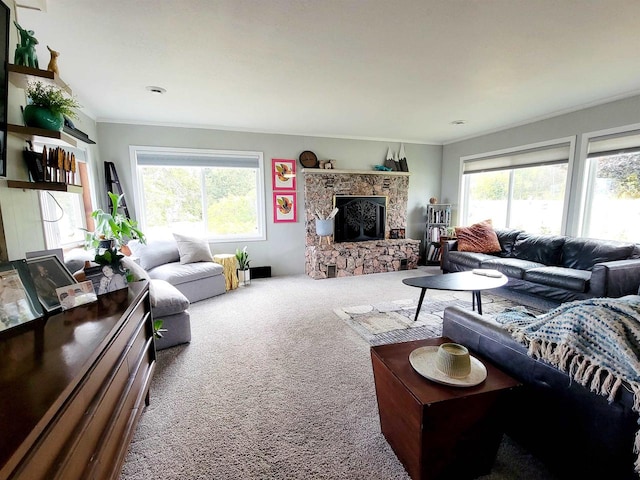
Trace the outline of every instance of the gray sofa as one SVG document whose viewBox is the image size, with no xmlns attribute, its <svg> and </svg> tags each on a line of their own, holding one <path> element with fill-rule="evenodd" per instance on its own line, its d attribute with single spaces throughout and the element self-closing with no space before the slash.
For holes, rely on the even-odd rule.
<svg viewBox="0 0 640 480">
<path fill-rule="evenodd" d="M 182 256 L 178 246 L 178 242 L 173 239 L 147 239 L 147 244 L 142 244 L 135 240 L 128 243 L 133 257 L 136 257 L 139 264 L 148 274 L 151 279 L 163 280 L 176 287 L 191 303 L 222 294 L 226 292 L 225 281 L 223 273 L 223 267 L 213 261 L 207 245 L 205 255 L 186 257 L 184 249 Z M 203 261 L 190 261 L 199 259 Z"/>
<path fill-rule="evenodd" d="M 189 307 L 191 303 L 215 296 L 226 292 L 224 275 L 222 266 L 213 262 L 208 245 L 205 241 L 177 235 L 181 249 L 177 240 L 172 238 L 149 240 L 144 245 L 135 240 L 128 243 L 133 255 L 122 259 L 123 266 L 132 274 L 133 281 L 148 280 L 150 287 L 151 312 L 154 320 L 162 319 L 164 331 L 161 338 L 156 339 L 156 349 L 160 350 L 176 345 L 190 342 L 191 335 Z M 93 259 L 93 252 L 79 249 L 65 254 L 65 263 L 70 271 L 74 272 L 83 267 L 84 263 Z"/>
<path fill-rule="evenodd" d="M 160 350 L 181 344 L 188 343 L 191 339 L 190 314 L 188 310 L 191 302 L 175 287 L 164 280 L 150 278 L 148 273 L 142 268 L 130 257 L 122 258 L 122 264 L 132 276 L 134 281 L 149 281 L 151 312 L 153 320 L 163 320 L 161 337 L 155 339 L 156 350 Z"/>
<path fill-rule="evenodd" d="M 507 288 L 548 299 L 559 303 L 593 297 L 619 297 L 637 292 L 640 281 L 640 244 L 550 235 L 535 235 L 512 229 L 495 229 L 502 251 L 492 254 L 457 251 L 457 240 L 447 240 L 442 247 L 442 268 L 444 273 L 463 271 L 481 268 L 498 270 L 508 277 Z"/>
</svg>

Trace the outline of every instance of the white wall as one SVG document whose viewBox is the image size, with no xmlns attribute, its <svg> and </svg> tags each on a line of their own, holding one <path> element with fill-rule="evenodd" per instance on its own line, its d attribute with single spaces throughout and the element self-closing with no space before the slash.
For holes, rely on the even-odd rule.
<svg viewBox="0 0 640 480">
<path fill-rule="evenodd" d="M 583 200 L 581 194 L 584 172 L 584 160 L 579 158 L 582 138 L 585 133 L 640 123 L 640 95 L 592 107 L 540 121 L 459 142 L 448 144 L 443 147 L 442 175 L 442 201 L 453 204 L 453 225 L 458 223 L 461 166 L 460 157 L 490 152 L 576 135 L 576 146 L 571 181 L 566 234 L 575 236 L 579 231 L 579 214 Z"/>
<path fill-rule="evenodd" d="M 305 227 L 302 208 L 304 204 L 303 177 L 298 182 L 299 216 L 296 224 L 274 224 L 272 211 L 271 158 L 297 159 L 302 150 L 311 150 L 321 159 L 335 159 L 337 169 L 350 169 L 372 170 L 374 165 L 383 163 L 389 146 L 396 151 L 400 148 L 398 143 L 285 135 L 263 134 L 205 129 L 152 126 L 109 123 L 98 123 L 98 141 L 101 160 L 114 162 L 127 199 L 133 199 L 133 193 L 129 152 L 129 145 L 199 148 L 260 151 L 264 153 L 267 231 L 267 241 L 246 242 L 252 261 L 251 266 L 272 266 L 272 275 L 304 274 Z M 426 205 L 430 196 L 439 196 L 440 170 L 442 147 L 430 145 L 404 144 L 410 172 L 407 234 L 409 238 L 422 239 Z M 218 243 L 211 245 L 214 252 L 233 253 L 237 247 L 242 247 L 246 243 Z M 128 200 L 132 216 L 135 216 L 133 202 Z"/>
</svg>

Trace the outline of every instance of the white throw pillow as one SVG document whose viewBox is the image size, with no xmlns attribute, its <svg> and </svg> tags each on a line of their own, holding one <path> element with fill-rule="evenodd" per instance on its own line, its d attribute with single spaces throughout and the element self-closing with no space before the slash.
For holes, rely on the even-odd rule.
<svg viewBox="0 0 640 480">
<path fill-rule="evenodd" d="M 174 233 L 174 237 L 177 243 L 180 256 L 180 263 L 184 264 L 200 262 L 212 262 L 213 260 L 209 245 L 207 241 L 203 239 Z"/>
</svg>

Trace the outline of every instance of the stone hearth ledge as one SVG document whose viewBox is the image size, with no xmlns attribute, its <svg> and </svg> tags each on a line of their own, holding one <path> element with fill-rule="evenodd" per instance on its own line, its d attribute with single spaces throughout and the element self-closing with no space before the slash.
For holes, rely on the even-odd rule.
<svg viewBox="0 0 640 480">
<path fill-rule="evenodd" d="M 315 279 L 322 279 L 327 278 L 328 265 L 336 265 L 336 277 L 341 277 L 395 271 L 401 270 L 401 261 L 406 259 L 407 263 L 406 269 L 413 269 L 417 268 L 419 257 L 420 241 L 412 239 L 389 239 L 358 242 L 344 242 L 327 245 L 308 245 L 305 250 L 305 268 L 308 275 Z"/>
</svg>

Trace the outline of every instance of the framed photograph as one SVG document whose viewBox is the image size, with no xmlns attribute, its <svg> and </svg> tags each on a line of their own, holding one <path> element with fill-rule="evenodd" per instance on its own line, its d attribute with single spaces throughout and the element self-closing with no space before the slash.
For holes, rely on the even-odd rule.
<svg viewBox="0 0 640 480">
<path fill-rule="evenodd" d="M 390 232 L 390 239 L 405 239 L 405 229 L 391 229 Z"/>
<path fill-rule="evenodd" d="M 38 299 L 47 313 L 57 309 L 61 306 L 56 290 L 63 287 L 77 283 L 70 271 L 66 268 L 57 255 L 52 254 L 46 256 L 31 258 L 26 260 L 31 277 L 37 293 Z"/>
<path fill-rule="evenodd" d="M 274 222 L 276 223 L 297 222 L 297 206 L 296 193 L 282 192 L 273 192 L 274 216 Z"/>
<path fill-rule="evenodd" d="M 0 264 L 0 331 L 6 330 L 23 324 L 42 317 L 43 313 L 31 276 L 27 267 L 26 260 L 22 259 L 17 261 L 7 262 Z"/>
<path fill-rule="evenodd" d="M 92 282 L 95 291 L 97 295 L 101 295 L 121 289 L 127 288 L 127 284 L 126 273 L 121 265 L 116 266 L 108 265 L 101 266 L 97 266 L 84 269 L 86 279 Z"/>
<path fill-rule="evenodd" d="M 94 289 L 93 283 L 89 280 L 83 282 L 56 289 L 56 291 L 62 310 L 67 310 L 74 307 L 97 301 L 97 296 Z"/>
<path fill-rule="evenodd" d="M 272 186 L 273 190 L 281 190 L 296 191 L 296 160 L 280 159 L 272 159 Z"/>
</svg>

